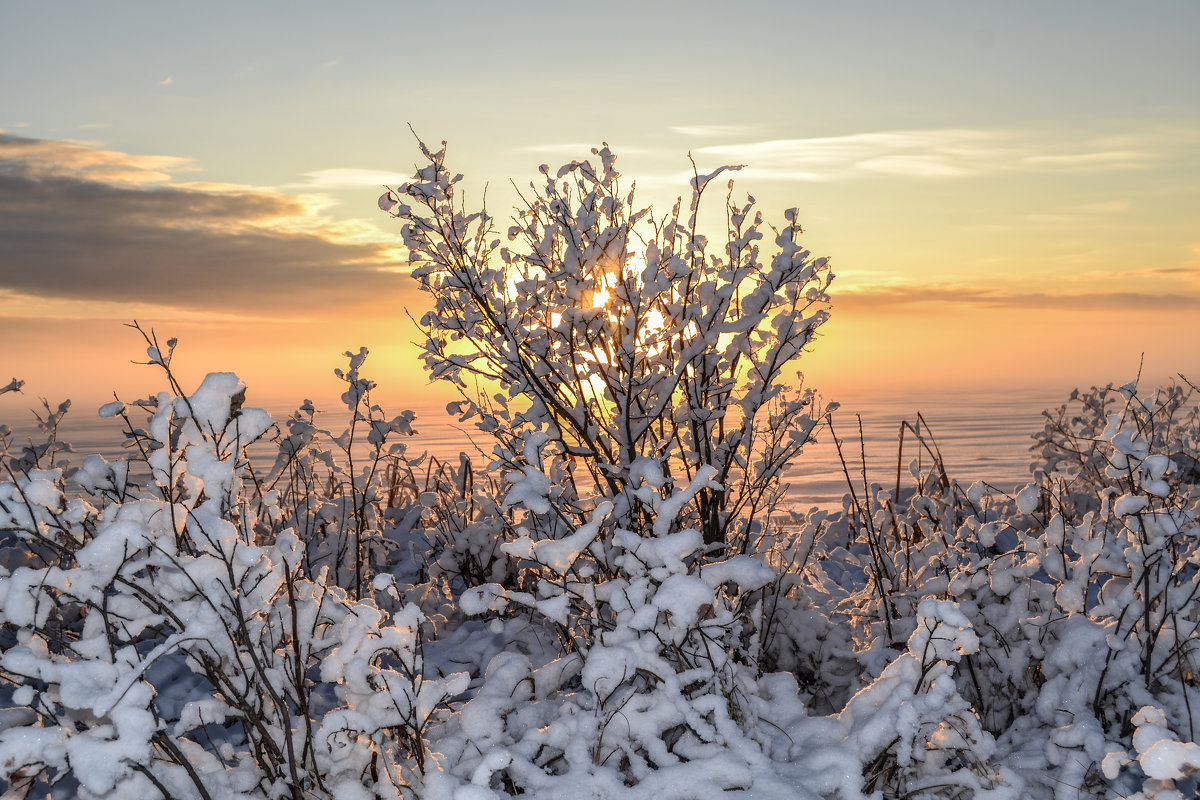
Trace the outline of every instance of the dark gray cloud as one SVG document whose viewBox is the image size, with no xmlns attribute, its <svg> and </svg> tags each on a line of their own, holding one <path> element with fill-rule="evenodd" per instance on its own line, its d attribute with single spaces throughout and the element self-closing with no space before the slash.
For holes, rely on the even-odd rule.
<svg viewBox="0 0 1200 800">
<path fill-rule="evenodd" d="M 25 139 L 0 133 L 0 289 L 37 297 L 147 303 L 195 309 L 245 310 L 267 315 L 352 302 L 396 291 L 405 277 L 388 270 L 399 266 L 391 243 L 322 217 L 316 201 L 268 189 L 172 182 L 172 174 L 188 169 L 187 161 L 168 157 L 128 155 L 73 142 Z M 364 198 L 364 210 L 372 208 L 371 198 Z"/>
</svg>

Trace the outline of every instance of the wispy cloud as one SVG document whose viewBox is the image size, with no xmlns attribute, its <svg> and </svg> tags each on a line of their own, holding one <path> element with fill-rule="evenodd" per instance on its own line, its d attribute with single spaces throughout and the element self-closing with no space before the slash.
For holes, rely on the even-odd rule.
<svg viewBox="0 0 1200 800">
<path fill-rule="evenodd" d="M 23 297 L 152 305 L 255 315 L 294 314 L 364 297 L 382 296 L 396 288 L 401 263 L 394 243 L 366 224 L 331 220 L 321 213 L 329 200 L 315 195 L 293 195 L 262 187 L 176 182 L 173 175 L 195 169 L 189 159 L 126 154 L 76 142 L 27 139 L 0 134 L 0 290 Z"/>
<path fill-rule="evenodd" d="M 1090 203 L 1073 205 L 1012 217 L 1010 222 L 975 223 L 965 226 L 966 229 L 977 232 L 998 232 L 1023 230 L 1030 225 L 1046 228 L 1076 226 L 1094 224 L 1101 221 L 1105 224 L 1111 224 L 1111 218 L 1117 215 L 1129 213 L 1135 209 L 1135 205 L 1127 201 L 1099 201 Z"/>
<path fill-rule="evenodd" d="M 945 177 L 964 174 L 973 170 L 983 154 L 993 152 L 1002 146 L 1003 137 L 995 133 L 961 129 L 883 132 L 797 139 L 781 139 L 749 143 L 716 145 L 699 148 L 695 154 L 746 163 L 759 177 L 793 179 L 809 176 L 814 180 L 873 173 Z"/>
<path fill-rule="evenodd" d="M 567 155 L 581 158 L 590 154 L 592 149 L 596 147 L 596 143 L 544 143 L 524 146 L 518 150 L 524 152 L 553 155 Z"/>
<path fill-rule="evenodd" d="M 1130 169 L 1143 168 L 1158 156 L 1150 151 L 1125 150 L 1099 150 L 1097 151 L 1024 156 L 1023 163 L 1032 167 L 1044 167 L 1085 170 L 1108 169 Z"/>
<path fill-rule="evenodd" d="M 518 148 L 518 152 L 525 152 L 550 156 L 584 159 L 591 157 L 593 149 L 597 149 L 601 144 L 596 142 L 586 143 L 571 143 L 545 143 L 525 146 Z M 629 154 L 637 154 L 651 152 L 646 148 L 622 145 L 612 147 L 618 155 Z"/>
<path fill-rule="evenodd" d="M 1153 268 L 1143 271 L 1144 273 L 1158 276 L 1177 277 L 1191 279 L 1200 279 L 1200 267 L 1166 267 L 1164 268 Z"/>
<path fill-rule="evenodd" d="M 87 320 L 104 319 L 125 323 L 132 319 L 143 320 L 169 319 L 173 323 L 189 322 L 221 325 L 237 323 L 256 322 L 277 324 L 282 321 L 279 316 L 268 313 L 259 315 L 247 310 L 226 311 L 212 308 L 189 308 L 146 302 L 47 297 L 42 295 L 25 295 L 0 288 L 0 327 L 15 319 L 23 319 L 31 322 L 48 319 L 61 320 Z M 316 323 L 319 318 L 288 315 L 286 321 L 293 324 Z"/>
<path fill-rule="evenodd" d="M 160 86 L 167 86 L 173 84 L 174 80 L 172 76 L 168 74 L 164 79 L 159 81 L 158 84 Z"/>
<path fill-rule="evenodd" d="M 690 125 L 672 126 L 668 129 L 672 132 L 686 136 L 698 138 L 713 138 L 721 136 L 730 136 L 746 132 L 750 126 L 738 124 L 711 124 L 709 125 Z"/>
<path fill-rule="evenodd" d="M 957 164 L 941 155 L 916 153 L 888 155 L 872 158 L 858 162 L 855 166 L 862 171 L 921 178 L 931 177 L 935 178 L 946 177 L 953 177 L 970 174 L 973 170 L 963 165 Z"/>
<path fill-rule="evenodd" d="M 304 182 L 288 185 L 283 188 L 305 188 L 319 190 L 366 186 L 391 186 L 404 181 L 407 176 L 405 172 L 360 168 L 330 168 L 303 173 Z"/>
<path fill-rule="evenodd" d="M 1070 140 L 1030 131 L 951 128 L 860 133 L 829 137 L 798 138 L 710 145 L 695 150 L 696 155 L 748 165 L 748 171 L 760 179 L 787 180 L 826 180 L 881 175 L 921 179 L 948 179 L 966 176 L 1019 171 L 1097 171 L 1147 168 L 1184 150 L 1200 150 L 1200 134 L 1188 131 L 1152 132 L 1136 136 Z"/>
<path fill-rule="evenodd" d="M 1130 290 L 1138 293 L 1153 294 L 1164 298 L 1164 305 L 1169 305 L 1171 297 L 1190 295 L 1200 289 L 1200 266 L 1180 265 L 1182 266 L 1145 267 L 1120 270 L 1090 270 L 1064 275 L 1060 280 L 1061 285 L 1069 292 L 1072 287 L 1085 287 L 1090 290 L 1098 286 L 1108 287 L 1112 290 Z"/>
<path fill-rule="evenodd" d="M 1015 291 L 1000 287 L 980 287 L 951 282 L 935 282 L 917 283 L 907 282 L 902 284 L 886 284 L 866 285 L 834 292 L 834 307 L 873 309 L 902 309 L 917 306 L 996 308 L 1002 309 L 1107 310 L 1158 310 L 1163 311 L 1200 310 L 1200 293 L 1134 291 Z"/>
</svg>

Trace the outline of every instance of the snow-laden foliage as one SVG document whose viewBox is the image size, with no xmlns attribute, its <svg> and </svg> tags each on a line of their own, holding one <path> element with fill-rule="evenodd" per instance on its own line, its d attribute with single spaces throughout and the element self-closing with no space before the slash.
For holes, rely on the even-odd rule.
<svg viewBox="0 0 1200 800">
<path fill-rule="evenodd" d="M 398 459 L 404 448 L 388 449 L 389 434 L 408 431 L 411 413 L 389 420 L 366 401 L 370 384 L 357 376 L 366 351 L 350 356 L 345 402 L 353 417 L 349 429 L 330 440 L 346 449 L 345 469 L 315 442 L 311 408 L 298 413 L 283 436 L 265 411 L 244 406 L 245 386 L 233 373 L 211 373 L 193 393 L 182 393 L 169 368 L 174 341 L 165 352 L 150 338 L 149 361 L 165 370 L 171 389 L 129 407 L 118 401 L 102 407 L 101 416 L 122 418 L 133 456 L 113 462 L 89 455 L 76 470 L 36 459 L 37 447 L 5 460 L 9 481 L 0 485 L 0 519 L 8 556 L 0 585 L 0 613 L 5 639 L 0 665 L 15 712 L 8 712 L 0 736 L 0 766 L 16 797 L 49 785 L 58 793 L 82 797 L 356 797 L 369 785 L 376 797 L 401 797 L 428 759 L 422 732 L 438 704 L 466 688 L 468 675 L 427 675 L 422 650 L 423 614 L 413 603 L 400 603 L 385 571 L 364 585 L 363 578 L 387 557 L 380 524 L 383 452 Z M 278 456 L 267 474 L 256 473 L 245 453 L 274 429 Z M 351 441 L 365 426 L 369 457 L 359 473 L 348 472 Z"/>
<path fill-rule="evenodd" d="M 781 380 L 823 319 L 828 267 L 798 248 L 794 218 L 760 257 L 750 207 L 730 205 L 729 243 L 718 256 L 694 230 L 699 198 L 712 175 L 696 177 L 689 216 L 655 221 L 619 193 L 611 153 L 598 150 L 599 165 L 573 161 L 519 212 L 510 250 L 489 239 L 490 217 L 462 212 L 441 152 L 380 204 L 398 217 L 436 311 L 425 317 L 427 366 L 465 391 L 452 410 L 496 439 L 490 466 L 413 455 L 413 414 L 389 415 L 373 402 L 365 349 L 345 352 L 341 400 L 349 425 L 335 433 L 310 401 L 281 423 L 247 404 L 247 389 L 233 373 L 215 373 L 186 390 L 171 371 L 176 343 L 145 334 L 149 364 L 165 377 L 166 389 L 142 401 L 105 403 L 98 414 L 125 428 L 126 457 L 76 456 L 57 432 L 70 403 L 41 405 L 36 438 L 24 443 L 0 426 L 0 787 L 6 797 L 494 800 L 513 797 L 1074 800 L 1081 798 L 1176 800 L 1200 793 L 1200 441 L 1200 411 L 1188 384 L 1145 393 L 1135 385 L 1077 393 L 1036 433 L 1030 483 L 1013 494 L 953 480 L 923 419 L 904 427 L 894 485 L 871 484 L 866 456 L 844 460 L 848 491 L 841 511 L 799 514 L 781 507 L 779 473 L 823 423 L 832 437 L 842 426 Z"/>
<path fill-rule="evenodd" d="M 727 167 L 693 177 L 689 205 L 678 202 L 666 216 L 636 204 L 633 188 L 622 189 L 615 156 L 606 145 L 592 152 L 595 160 L 571 161 L 556 171 L 542 165 L 543 184 L 533 185 L 503 238 L 486 208 L 468 210 L 457 176 L 446 167 L 446 151 L 420 145 L 427 162 L 411 180 L 380 198 L 380 206 L 398 219 L 414 270 L 433 307 L 419 320 L 427 333 L 424 360 L 433 378 L 451 381 L 464 396 L 451 410 L 495 438 L 498 467 L 515 474 L 509 501 L 555 517 L 560 532 L 586 523 L 600 497 L 609 498 L 620 526 L 636 530 L 676 515 L 656 509 L 674 483 L 686 484 L 706 466 L 715 469 L 715 480 L 702 486 L 680 511 L 681 523 L 700 530 L 706 543 L 742 549 L 759 534 L 778 502 L 780 470 L 807 444 L 820 416 L 813 394 L 791 386 L 796 363 L 828 316 L 829 263 L 803 249 L 797 210 L 788 210 L 781 229 L 767 227 L 752 198 L 734 203 L 731 181 L 726 199 L 727 228 L 723 243 L 710 243 L 696 223 L 705 190 Z M 536 463 L 528 458 L 530 442 L 540 437 Z M 647 469 L 666 480 L 641 481 Z"/>
<path fill-rule="evenodd" d="M 1068 405 L 1046 415 L 1046 428 L 1035 435 L 1034 480 L 1011 497 L 980 482 L 964 488 L 947 475 L 931 433 L 919 424 L 906 430 L 916 435 L 917 456 L 909 462 L 910 483 L 885 489 L 849 466 L 845 513 L 826 516 L 803 575 L 791 580 L 781 603 L 802 620 L 843 627 L 837 632 L 784 623 L 768 646 L 782 665 L 795 670 L 814 707 L 838 709 L 857 688 L 896 669 L 895 650 L 920 627 L 928 600 L 952 601 L 980 643 L 974 652 L 964 651 L 955 675 L 957 688 L 996 747 L 979 750 L 1026 782 L 1025 797 L 1184 797 L 1198 790 L 1195 743 L 1200 729 L 1200 474 L 1195 469 L 1200 412 L 1188 387 L 1173 386 L 1143 395 L 1136 385 L 1074 393 Z"/>
</svg>

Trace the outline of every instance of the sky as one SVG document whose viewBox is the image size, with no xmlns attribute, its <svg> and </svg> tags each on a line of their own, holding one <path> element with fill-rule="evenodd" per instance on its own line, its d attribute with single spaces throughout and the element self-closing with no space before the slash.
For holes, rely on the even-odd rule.
<svg viewBox="0 0 1200 800">
<path fill-rule="evenodd" d="M 1200 380 L 1200 3 L 1190 2 L 610 2 L 284 3 L 0 2 L 0 378 L 26 380 L 24 395 L 1 406 L 26 408 L 38 397 L 88 404 L 162 390 L 131 320 L 179 342 L 175 365 L 192 386 L 208 371 L 236 370 L 259 405 L 336 401 L 342 351 L 370 347 L 369 371 L 395 408 L 449 395 L 427 384 L 412 345 L 424 300 L 409 275 L 396 224 L 375 207 L 383 186 L 403 182 L 420 158 L 415 137 L 450 143 L 448 162 L 501 219 L 543 163 L 569 162 L 608 141 L 642 200 L 662 209 L 687 188 L 689 152 L 702 170 L 742 163 L 736 191 L 753 195 L 769 221 L 797 206 L 811 252 L 833 259 L 833 317 L 803 364 L 807 381 L 832 399 L 947 391 L 1068 393 L 1072 387 L 1142 379 L 1159 383 L 1178 372 Z"/>
</svg>

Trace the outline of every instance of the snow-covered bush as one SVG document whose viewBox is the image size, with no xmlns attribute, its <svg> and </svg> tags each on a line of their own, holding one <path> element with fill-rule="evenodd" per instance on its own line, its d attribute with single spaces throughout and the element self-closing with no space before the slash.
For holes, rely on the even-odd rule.
<svg viewBox="0 0 1200 800">
<path fill-rule="evenodd" d="M 0 668 L 13 707 L 0 734 L 0 767 L 11 791 L 24 796 L 42 786 L 80 797 L 250 798 L 415 797 L 426 762 L 425 727 L 436 707 L 465 688 L 466 674 L 428 676 L 423 662 L 421 610 L 396 601 L 390 573 L 372 574 L 371 540 L 380 538 L 380 466 L 390 432 L 407 432 L 410 412 L 390 420 L 363 402 L 371 385 L 357 374 L 366 350 L 351 356 L 346 403 L 354 413 L 349 430 L 335 441 L 346 450 L 345 466 L 326 458 L 323 465 L 346 484 L 315 472 L 321 457 L 301 416 L 294 419 L 268 475 L 258 476 L 246 451 L 273 429 L 267 412 L 244 406 L 245 386 L 231 373 L 211 373 L 193 393 L 183 393 L 170 368 L 174 341 L 164 352 L 150 335 L 149 361 L 163 369 L 171 389 L 131 408 L 117 401 L 102 407 L 101 416 L 123 418 L 134 455 L 112 462 L 90 455 L 71 476 L 62 466 L 31 464 L 24 454 L 4 459 L 11 481 L 0 485 L 0 524 L 18 558 L 9 558 L 0 580 L 0 616 L 5 642 Z M 353 472 L 353 438 L 367 426 L 367 466 Z M 335 562 L 325 556 L 329 548 L 342 549 Z"/>
<path fill-rule="evenodd" d="M 466 454 L 460 454 L 458 466 L 431 458 L 409 469 L 415 474 L 414 483 L 419 489 L 423 543 L 430 549 L 427 556 L 429 576 L 433 579 L 443 578 L 461 589 L 488 583 L 508 583 L 513 574 L 509 558 L 501 549 L 507 524 L 505 511 L 501 507 L 504 494 L 501 481 L 485 471 L 476 471 Z"/>
<path fill-rule="evenodd" d="M 1072 394 L 1071 405 L 1046 414 L 1047 428 L 1035 436 L 1034 481 L 1011 497 L 979 482 L 965 488 L 948 477 L 931 433 L 922 425 L 910 426 L 923 458 L 909 462 L 910 486 L 885 489 L 853 476 L 843 515 L 835 515 L 823 529 L 814 559 L 794 592 L 842 609 L 854 637 L 857 662 L 864 682 L 895 669 L 894 650 L 921 625 L 920 605 L 932 599 L 954 601 L 980 642 L 978 651 L 962 655 L 955 676 L 961 696 L 970 702 L 984 731 L 996 739 L 996 760 L 1023 774 L 1030 796 L 1064 798 L 1147 793 L 1197 789 L 1191 746 L 1200 730 L 1200 474 L 1191 471 L 1200 431 L 1200 414 L 1191 393 L 1179 385 L 1145 395 L 1132 385 Z M 1149 731 L 1163 731 L 1160 753 L 1179 757 L 1168 769 L 1159 759 L 1139 756 L 1154 746 Z"/>
<path fill-rule="evenodd" d="M 450 720 L 456 749 L 485 754 L 503 746 L 509 759 L 503 768 L 509 780 L 522 787 L 558 790 L 603 766 L 619 784 L 634 785 L 672 767 L 710 758 L 731 760 L 730 743 L 744 741 L 754 715 L 755 674 L 735 660 L 734 651 L 743 647 L 745 613 L 737 606 L 775 576 L 768 568 L 743 556 L 693 569 L 688 564 L 703 546 L 701 535 L 693 528 L 653 537 L 611 528 L 611 504 L 598 507 L 592 521 L 570 536 L 557 540 L 524 538 L 503 546 L 507 552 L 525 562 L 533 592 L 512 591 L 494 583 L 473 588 L 460 599 L 466 613 L 502 612 L 511 607 L 524 619 L 527 611 L 547 629 L 558 633 L 559 647 L 553 660 L 539 665 L 510 651 L 497 654 L 487 667 L 488 683 Z M 507 674 L 514 685 L 527 680 L 519 695 L 539 700 L 537 713 L 511 713 L 514 695 L 506 683 L 493 692 L 491 675 Z M 585 552 L 595 542 L 602 542 L 612 563 L 612 578 L 595 581 L 596 559 Z M 679 493 L 695 492 L 712 475 L 704 472 Z M 745 763 L 727 779 L 734 787 L 745 780 Z M 469 776 L 479 767 L 469 758 L 459 767 Z"/>
<path fill-rule="evenodd" d="M 506 471 L 535 470 L 549 479 L 548 498 L 560 534 L 587 523 L 599 497 L 610 498 L 621 527 L 640 530 L 656 513 L 645 492 L 638 494 L 638 465 L 650 463 L 667 478 L 654 492 L 661 501 L 675 482 L 685 486 L 706 465 L 716 469 L 715 481 L 691 497 L 677 524 L 701 530 L 705 543 L 739 551 L 763 531 L 778 501 L 780 471 L 808 442 L 821 416 L 812 393 L 789 385 L 797 361 L 827 317 L 829 266 L 800 246 L 801 226 L 793 209 L 780 230 L 769 229 L 770 249 L 759 248 L 766 232 L 752 201 L 733 203 L 730 183 L 725 241 L 713 247 L 696 226 L 704 190 L 729 166 L 693 178 L 690 203 L 662 215 L 635 205 L 634 191 L 621 188 L 615 155 L 605 146 L 592 152 L 596 159 L 572 162 L 555 171 L 543 165 L 544 185 L 535 187 L 506 233 L 511 246 L 503 246 L 488 210 L 467 211 L 457 176 L 445 167 L 445 147 L 435 152 L 421 144 L 427 162 L 411 180 L 380 198 L 380 207 L 399 219 L 414 271 L 434 307 L 420 319 L 427 334 L 424 357 L 432 377 L 452 382 L 464 395 L 453 411 L 495 438 L 497 464 Z M 531 434 L 544 437 L 537 465 L 524 458 Z"/>
<path fill-rule="evenodd" d="M 282 524 L 296 529 L 304 543 L 305 574 L 315 575 L 323 568 L 330 569 L 332 581 L 360 599 L 370 575 L 389 563 L 389 554 L 396 544 L 382 537 L 384 510 L 410 504 L 415 487 L 404 445 L 395 435 L 412 436 L 413 411 L 405 411 L 391 418 L 370 397 L 376 384 L 359 373 L 369 351 L 361 347 L 357 353 L 347 352 L 348 370 L 336 369 L 334 375 L 348 386 L 340 399 L 350 416 L 347 427 L 338 435 L 317 426 L 314 406 L 307 400 L 286 422 L 287 432 L 276 444 L 274 463 L 256 485 L 280 510 Z"/>
<path fill-rule="evenodd" d="M 421 321 L 428 334 L 424 358 L 433 377 L 451 381 L 464 396 L 449 409 L 495 438 L 494 464 L 510 485 L 502 496 L 501 530 L 487 530 L 510 563 L 489 562 L 494 579 L 476 584 L 465 569 L 453 590 L 461 611 L 489 616 L 501 627 L 516 617 L 532 621 L 555 642 L 553 680 L 554 718 L 503 713 L 486 725 L 474 721 L 492 701 L 476 696 L 450 722 L 465 752 L 510 748 L 502 779 L 519 788 L 547 787 L 552 777 L 607 766 L 625 786 L 640 783 L 670 766 L 732 756 L 758 729 L 755 695 L 761 670 L 765 591 L 780 576 L 753 552 L 774 532 L 782 469 L 808 444 L 821 416 L 813 393 L 785 383 L 796 362 L 827 316 L 829 265 L 801 248 L 796 213 L 790 210 L 769 254 L 760 250 L 764 224 L 752 203 L 729 204 L 726 244 L 713 249 L 697 229 L 697 215 L 706 186 L 727 167 L 693 178 L 690 203 L 660 218 L 620 188 L 615 156 L 606 147 L 545 177 L 507 231 L 511 246 L 501 246 L 488 211 L 467 212 L 444 155 L 421 146 L 429 164 L 379 202 L 395 218 L 433 308 Z M 448 548 L 463 561 L 481 548 L 464 527 Z M 458 770 L 467 778 L 479 767 L 468 759 Z"/>
<path fill-rule="evenodd" d="M 940 797 L 962 798 L 991 793 L 1014 797 L 1021 782 L 990 762 L 996 746 L 990 734 L 984 731 L 976 712 L 960 694 L 954 679 L 953 663 L 978 651 L 979 641 L 966 617 L 952 601 L 925 599 L 918 606 L 915 628 L 907 644 L 907 651 L 891 661 L 876 680 L 855 695 L 838 717 L 847 730 L 846 743 L 866 764 L 864 790 L 880 789 L 886 797 Z"/>
</svg>

